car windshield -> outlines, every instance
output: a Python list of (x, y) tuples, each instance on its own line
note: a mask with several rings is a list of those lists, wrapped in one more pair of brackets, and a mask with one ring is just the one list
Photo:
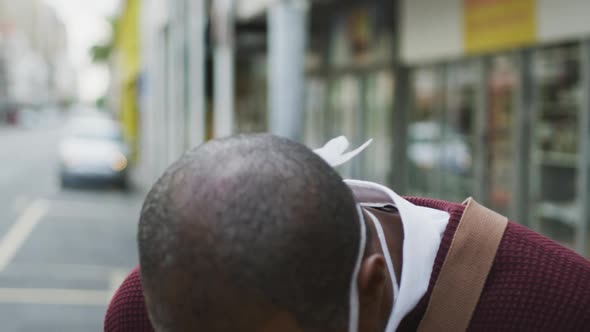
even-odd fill
[(119, 125), (114, 121), (106, 117), (87, 116), (71, 119), (66, 128), (66, 135), (74, 138), (98, 140), (123, 141), (122, 132)]
[(115, 131), (105, 131), (99, 132), (83, 131), (75, 132), (70, 135), (76, 138), (86, 139), (99, 140), (122, 141), (123, 139), (121, 132)]

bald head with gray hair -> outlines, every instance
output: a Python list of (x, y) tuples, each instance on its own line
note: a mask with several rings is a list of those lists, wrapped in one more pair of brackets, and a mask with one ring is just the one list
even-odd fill
[(349, 289), (359, 245), (359, 224), (352, 193), (335, 171), (307, 147), (289, 140), (266, 134), (239, 136), (211, 141), (188, 152), (165, 172), (146, 197), (139, 222), (138, 239), (142, 281), (150, 317), (157, 331), (346, 331), (348, 321)]

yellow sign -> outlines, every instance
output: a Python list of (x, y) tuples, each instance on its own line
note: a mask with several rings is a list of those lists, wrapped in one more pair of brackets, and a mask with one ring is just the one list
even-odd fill
[(536, 17), (536, 0), (464, 0), (464, 43), (465, 51), (469, 54), (500, 50), (535, 43), (537, 26)]

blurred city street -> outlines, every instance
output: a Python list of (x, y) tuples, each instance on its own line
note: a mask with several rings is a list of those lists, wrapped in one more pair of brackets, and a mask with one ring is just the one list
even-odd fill
[(397, 194), (460, 202), (470, 196), (497, 212), (590, 258), (590, 22), (584, 14), (590, 12), (590, 1), (483, 0), (113, 0), (91, 1), (65, 0), (0, 0), (0, 323), (0, 332), (47, 331), (100, 331), (110, 298), (132, 267), (138, 265), (136, 233), (141, 205), (148, 186), (185, 152), (213, 139), (239, 134), (272, 133), (317, 149), (335, 137), (345, 136), (353, 147), (373, 140), (367, 150), (337, 170), (342, 177), (376, 182), (391, 187)]
[(137, 263), (135, 233), (141, 195), (133, 190), (125, 191), (108, 187), (61, 190), (59, 183), (56, 158), (59, 127), (30, 130), (7, 128), (0, 128), (0, 158), (2, 165), (0, 176), (0, 319), (3, 332), (20, 331), (98, 331), (102, 329), (102, 322), (111, 294), (132, 267)]

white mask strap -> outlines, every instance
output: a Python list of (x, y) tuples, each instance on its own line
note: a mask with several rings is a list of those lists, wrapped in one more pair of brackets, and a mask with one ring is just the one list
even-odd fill
[(393, 291), (393, 300), (391, 312), (389, 320), (385, 332), (393, 331), (393, 329), (391, 326), (391, 319), (393, 316), (393, 311), (395, 303), (398, 297), (399, 291), (399, 286), (388, 247), (384, 232), (382, 227), (376, 216), (369, 211), (366, 211), (370, 217), (376, 229), (377, 234), (381, 245), (384, 257), (389, 274), (392, 281)]
[(360, 309), (358, 289), (358, 276), (364, 253), (366, 244), (366, 227), (363, 214), (360, 205), (356, 206), (359, 218), (360, 230), (360, 236), (359, 247), (356, 261), (351, 280), (350, 293), (349, 326), (348, 332), (357, 332), (359, 323), (359, 313)]
[(363, 151), (367, 147), (371, 144), (372, 140), (371, 138), (361, 146), (356, 149), (352, 151), (346, 152), (350, 144), (348, 140), (345, 136), (339, 136), (339, 137), (332, 139), (321, 148), (313, 150), (313, 151), (326, 161), (330, 166), (335, 167), (339, 166), (347, 162)]

